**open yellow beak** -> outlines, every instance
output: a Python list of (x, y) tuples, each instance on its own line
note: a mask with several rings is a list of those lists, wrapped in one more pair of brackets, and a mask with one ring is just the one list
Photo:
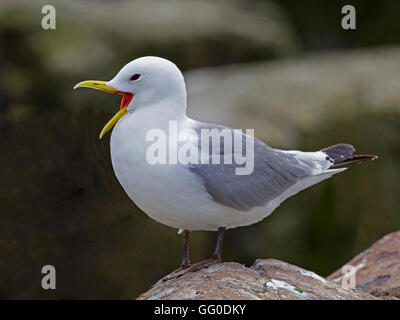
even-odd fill
[(80, 82), (72, 88), (75, 89), (82, 87), (91, 88), (107, 92), (122, 94), (123, 96), (121, 103), (120, 109), (109, 122), (105, 125), (99, 136), (100, 140), (104, 135), (106, 133), (127, 113), (126, 109), (133, 97), (133, 93), (123, 92), (119, 91), (111, 87), (106, 85), (106, 81), (89, 80)]

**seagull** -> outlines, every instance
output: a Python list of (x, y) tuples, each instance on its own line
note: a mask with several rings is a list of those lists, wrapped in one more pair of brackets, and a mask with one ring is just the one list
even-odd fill
[[(162, 280), (166, 280), (221, 262), (221, 252), (225, 230), (254, 224), (269, 216), (284, 200), (309, 187), (345, 170), (348, 165), (376, 159), (376, 155), (354, 155), (355, 149), (351, 144), (340, 143), (314, 152), (275, 149), (249, 134), (221, 125), (200, 122), (187, 117), (187, 96), (184, 78), (180, 70), (173, 62), (160, 57), (146, 56), (128, 62), (111, 81), (88, 80), (76, 84), (74, 88), (86, 87), (122, 95), (120, 109), (101, 131), (100, 137), (113, 128), (110, 141), (111, 159), (116, 177), (131, 200), (151, 218), (165, 225), (178, 229), (183, 236), (183, 257), (181, 266)], [(192, 264), (189, 258), (189, 232), (195, 230), (218, 231), (217, 243), (211, 258)], [(232, 142), (236, 139), (241, 142), (247, 142), (245, 150)], [(237, 171), (249, 165), (250, 169), (243, 173)], [(164, 161), (161, 155), (168, 153), (168, 161)], [(245, 162), (236, 160), (248, 155)], [(160, 148), (153, 152), (155, 147), (155, 142)], [(181, 154), (178, 162), (176, 154)], [(220, 144), (213, 148), (216, 141)]]

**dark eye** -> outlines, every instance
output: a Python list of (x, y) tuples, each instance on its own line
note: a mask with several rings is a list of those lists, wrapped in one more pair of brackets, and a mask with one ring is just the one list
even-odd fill
[(132, 75), (133, 76), (129, 79), (132, 80), (137, 80), (142, 76), (139, 74), (136, 74)]

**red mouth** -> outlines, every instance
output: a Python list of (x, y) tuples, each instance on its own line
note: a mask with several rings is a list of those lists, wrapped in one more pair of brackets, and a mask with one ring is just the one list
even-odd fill
[(134, 95), (134, 94), (127, 92), (122, 92), (118, 91), (118, 93), (123, 95), (123, 96), (121, 101), (120, 110), (127, 107), (130, 103)]

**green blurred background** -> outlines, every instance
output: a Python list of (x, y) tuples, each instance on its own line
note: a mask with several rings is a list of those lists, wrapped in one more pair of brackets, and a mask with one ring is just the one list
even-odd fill
[[(190, 115), (198, 119), (243, 128), (255, 128), (255, 135), (276, 148), (314, 150), (339, 142), (355, 144), (359, 153), (379, 154), (378, 161), (357, 166), (286, 201), (272, 216), (255, 225), (227, 232), (223, 255), (224, 261), (236, 261), (250, 266), (257, 257), (281, 259), (326, 276), (386, 233), (400, 229), (400, 219), (397, 200), (400, 179), (398, 165), (400, 158), (400, 36), (400, 1), (351, 1), (357, 11), (357, 30), (343, 30), (340, 25), (342, 7), (347, 2), (310, 0), (304, 1), (184, 1), (174, 0), (140, 1), (51, 1), (57, 11), (57, 30), (43, 30), (41, 9), (48, 1), (24, 1), (0, 0), (0, 179), (0, 298), (89, 298), (131, 299), (136, 297), (153, 283), (179, 265), (181, 257), (181, 239), (175, 230), (151, 220), (130, 201), (114, 176), (109, 155), (109, 135), (99, 141), (98, 133), (119, 106), (119, 97), (86, 90), (72, 91), (73, 84), (86, 79), (110, 79), (126, 62), (144, 55), (158, 55), (172, 60), (184, 71), (187, 82)], [(209, 257), (217, 236), (210, 232), (192, 232), (191, 237), (191, 254), (194, 261)], [(57, 272), (57, 289), (45, 291), (41, 287), (41, 267), (47, 264), (55, 265)]]

